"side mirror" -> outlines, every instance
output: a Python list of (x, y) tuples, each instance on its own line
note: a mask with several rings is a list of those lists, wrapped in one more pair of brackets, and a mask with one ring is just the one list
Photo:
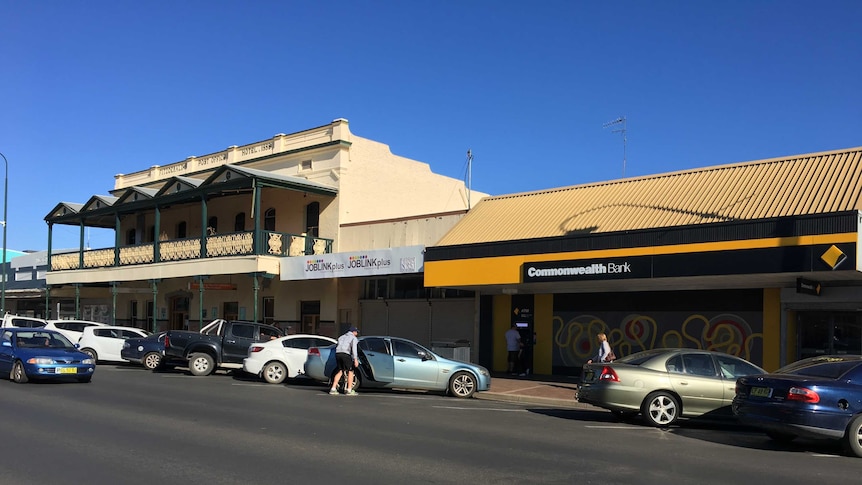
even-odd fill
[(422, 359), (424, 361), (431, 360), (431, 358), (427, 353), (423, 351), (419, 351), (417, 355), (419, 355)]

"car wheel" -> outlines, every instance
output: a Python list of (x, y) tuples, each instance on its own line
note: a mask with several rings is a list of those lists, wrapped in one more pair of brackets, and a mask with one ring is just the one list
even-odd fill
[(288, 370), (283, 363), (276, 361), (268, 363), (263, 369), (262, 376), (266, 382), (272, 384), (280, 384), (285, 380)]
[(85, 348), (80, 351), (88, 355), (93, 361), (95, 364), (97, 361), (97, 354), (94, 350), (89, 348)]
[(857, 415), (850, 423), (845, 434), (845, 439), (848, 450), (856, 456), (858, 457), (862, 457), (862, 415)]
[(469, 398), (473, 396), (477, 386), (476, 378), (468, 372), (462, 371), (453, 375), (449, 383), (449, 391), (452, 396), (459, 398)]
[(214, 371), (215, 361), (209, 354), (203, 353), (193, 353), (189, 359), (189, 369), (193, 376), (206, 376), (210, 374)]
[(87, 375), (89, 376), (82, 376), (77, 378), (78, 382), (83, 383), (90, 383), (92, 378), (92, 375)]
[(154, 370), (158, 368), (161, 364), (162, 356), (157, 352), (150, 352), (143, 357), (142, 362), (145, 368), (149, 370)]
[(665, 427), (669, 426), (677, 420), (680, 407), (677, 398), (668, 392), (660, 391), (649, 394), (642, 404), (642, 414), (649, 425), (656, 427)]
[(779, 443), (788, 443), (794, 440), (797, 436), (792, 434), (774, 431), (765, 431), (766, 435), (772, 440)]
[(25, 372), (24, 367), (21, 361), (16, 361), (11, 372), (10, 378), (17, 383), (27, 383), (29, 379)]

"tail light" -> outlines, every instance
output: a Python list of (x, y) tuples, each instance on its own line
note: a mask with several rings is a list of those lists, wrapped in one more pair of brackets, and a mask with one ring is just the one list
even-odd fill
[(165, 350), (169, 349), (171, 346), (170, 339), (169, 335), (166, 334), (164, 340), (164, 346)]
[(318, 348), (316, 347), (310, 347), (308, 350), (308, 356), (317, 355), (315, 356), (320, 356), (320, 352)]
[(264, 347), (255, 345), (250, 347), (249, 352), (250, 353), (260, 352), (260, 351), (264, 350)]
[(612, 368), (608, 366), (604, 366), (599, 376), (599, 381), (604, 381), (619, 382), (620, 380), (616, 372)]
[(814, 391), (806, 388), (796, 387), (791, 387), (788, 392), (787, 397), (787, 401), (797, 401), (801, 402), (814, 404), (820, 401), (819, 395)]

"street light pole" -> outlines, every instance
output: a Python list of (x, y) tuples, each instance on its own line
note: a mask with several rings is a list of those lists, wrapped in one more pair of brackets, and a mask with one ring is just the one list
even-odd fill
[(8, 183), (8, 161), (4, 155), (0, 153), (4, 161), (5, 168), (4, 187), (3, 220), (0, 222), (3, 226), (2, 249), (2, 290), (0, 290), (0, 314), (4, 315), (7, 313), (5, 305), (6, 284), (7, 276), (7, 263), (6, 259), (7, 251), (6, 233), (7, 221)]

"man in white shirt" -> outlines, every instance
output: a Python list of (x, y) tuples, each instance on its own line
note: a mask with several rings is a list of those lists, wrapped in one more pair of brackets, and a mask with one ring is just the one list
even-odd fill
[(520, 366), (520, 353), (523, 347), (523, 345), (520, 334), (517, 328), (517, 324), (513, 323), (508, 331), (505, 332), (505, 336), (507, 345), (508, 357), (508, 373), (512, 374), (516, 374), (516, 368)]

